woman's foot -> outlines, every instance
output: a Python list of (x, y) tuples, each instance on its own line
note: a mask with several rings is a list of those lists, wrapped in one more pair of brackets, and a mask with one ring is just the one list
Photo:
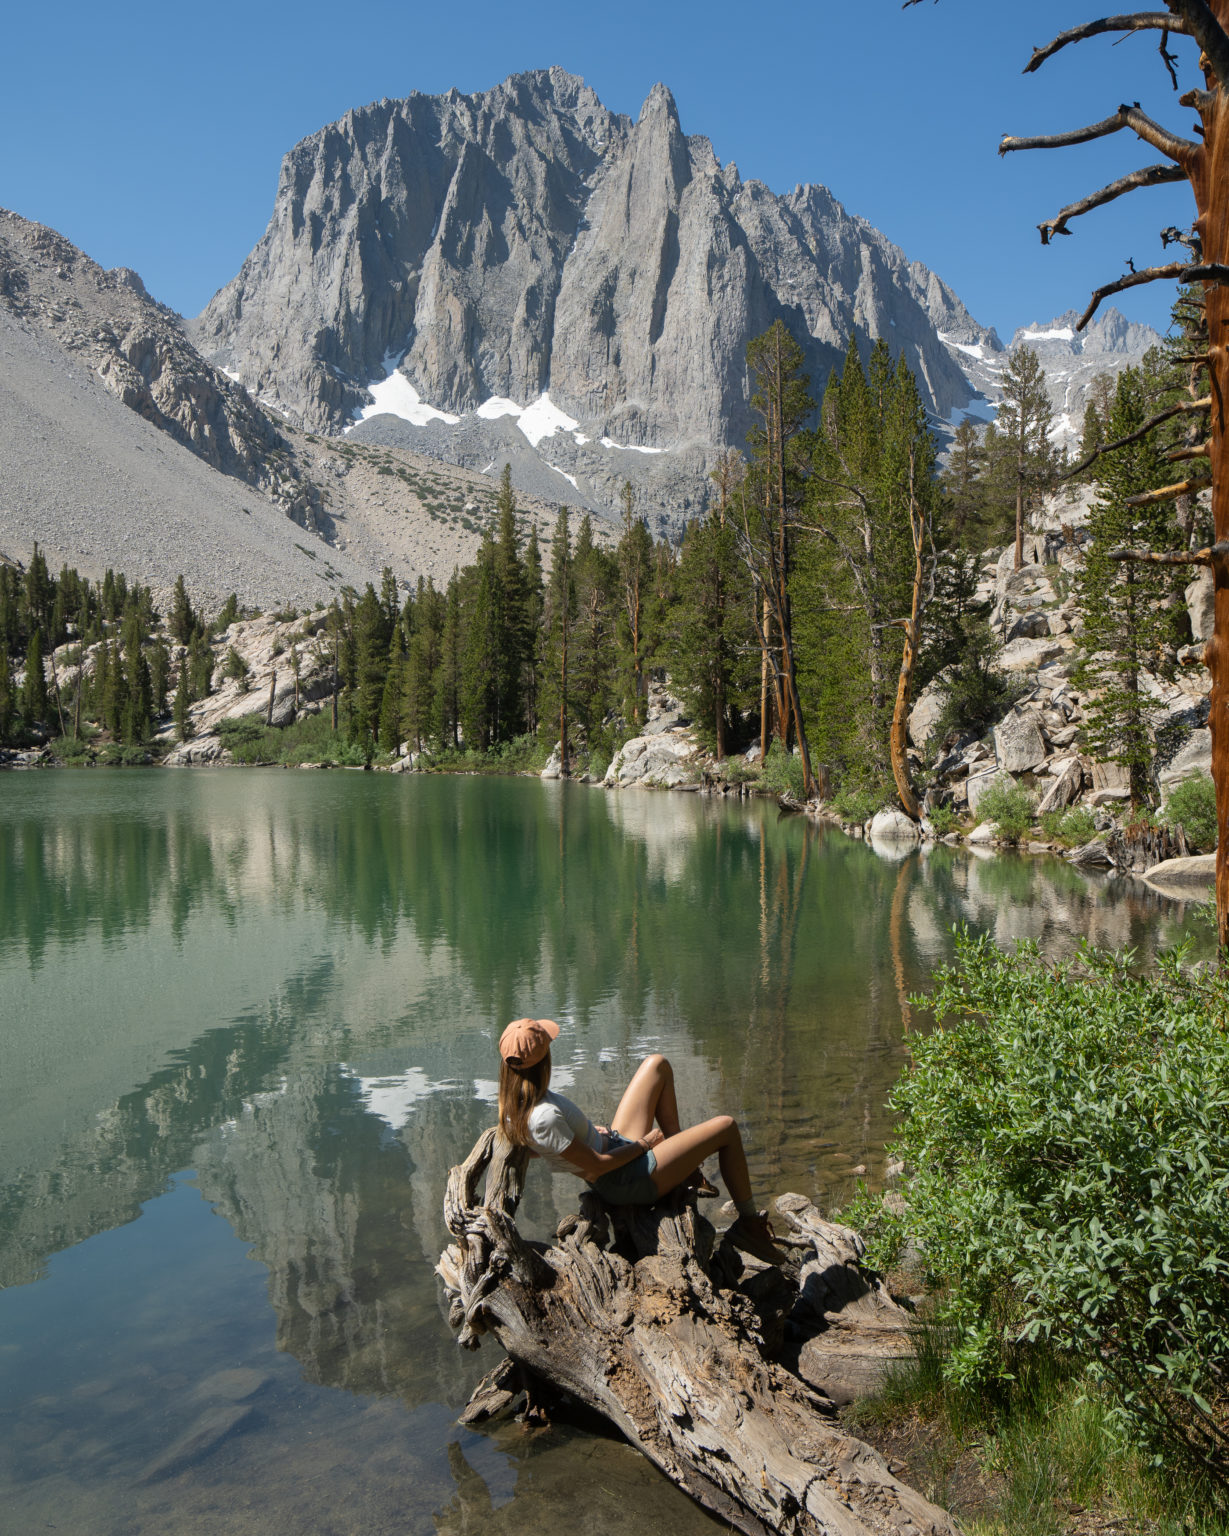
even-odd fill
[(726, 1234), (740, 1251), (750, 1254), (766, 1263), (778, 1266), (784, 1264), (787, 1255), (772, 1242), (773, 1230), (766, 1212), (762, 1211), (752, 1216), (740, 1216)]
[(705, 1175), (702, 1168), (697, 1168), (693, 1174), (686, 1180), (685, 1187), (693, 1192), (700, 1198), (713, 1198), (719, 1194), (719, 1190)]

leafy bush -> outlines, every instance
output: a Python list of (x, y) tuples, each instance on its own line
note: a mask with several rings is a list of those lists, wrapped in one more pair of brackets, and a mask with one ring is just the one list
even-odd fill
[(1166, 825), (1183, 827), (1189, 844), (1200, 850), (1213, 851), (1217, 844), (1217, 821), (1214, 783), (1209, 775), (1197, 774), (1182, 781), (1173, 788), (1165, 804), (1162, 815)]
[(1095, 817), (1087, 807), (1076, 807), (1069, 810), (1055, 810), (1045, 813), (1041, 818), (1042, 827), (1048, 839), (1072, 846), (1080, 846), (1090, 841), (1096, 833)]
[(804, 778), (801, 757), (785, 750), (778, 739), (770, 744), (761, 772), (761, 784), (764, 790), (772, 794), (787, 794), (798, 800), (805, 799)]
[(1046, 1348), (1065, 1354), (1107, 1387), (1118, 1430), (1171, 1464), (1180, 1460), (1229, 1480), (1229, 1199), (1229, 978), (1182, 968), (1180, 955), (1162, 958), (1155, 975), (1139, 977), (1124, 957), (1083, 949), (1076, 959), (1051, 967), (1027, 944), (1010, 957), (984, 938), (958, 937), (956, 965), (939, 972), (931, 1006), (943, 1027), (913, 1041), (914, 1066), (892, 1093), (892, 1106), (905, 1117), (894, 1153), (913, 1166), (907, 1220), (934, 1274), (948, 1288), (941, 1318), (956, 1340), (944, 1370), (955, 1385), (1010, 1378), (1033, 1349)]
[(832, 807), (843, 822), (847, 824), (862, 825), (883, 805), (883, 796), (869, 789), (842, 788), (831, 800)]
[(734, 754), (722, 760), (718, 766), (718, 770), (725, 783), (736, 786), (759, 779), (758, 764), (750, 762), (741, 754)]
[(49, 742), (49, 749), (53, 757), (69, 765), (79, 765), (89, 761), (92, 755), (90, 741), (85, 738), (62, 736)]
[(953, 832), (959, 827), (961, 819), (953, 807), (941, 805), (933, 807), (927, 814), (937, 836), (945, 836)]
[(1001, 838), (1010, 843), (1017, 843), (1028, 831), (1032, 824), (1034, 802), (1028, 792), (1018, 785), (999, 780), (990, 786), (978, 801), (976, 814), (978, 822), (994, 822)]

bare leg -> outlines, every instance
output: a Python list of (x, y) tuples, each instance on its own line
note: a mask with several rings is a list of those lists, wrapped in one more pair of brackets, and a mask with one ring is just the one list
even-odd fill
[(672, 1068), (667, 1058), (659, 1053), (646, 1058), (639, 1066), (621, 1100), (612, 1122), (612, 1128), (631, 1141), (645, 1136), (657, 1124), (667, 1138), (675, 1137), (681, 1130)]
[(660, 1196), (680, 1185), (714, 1152), (718, 1153), (722, 1178), (734, 1202), (751, 1200), (751, 1185), (739, 1127), (733, 1117), (721, 1115), (668, 1137), (654, 1149), (657, 1167), (651, 1178)]

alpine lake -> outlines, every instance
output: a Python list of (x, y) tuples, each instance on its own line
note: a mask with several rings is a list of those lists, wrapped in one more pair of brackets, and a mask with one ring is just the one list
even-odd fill
[[(528, 1014), (560, 1021), (553, 1083), (605, 1121), (639, 1058), (660, 1049), (674, 1062), (685, 1119), (728, 1110), (742, 1120), (759, 1198), (797, 1189), (828, 1207), (883, 1176), (892, 1125), (885, 1099), (928, 1015), (909, 1000), (952, 955), (954, 924), (1069, 954), (1081, 937), (1148, 956), (1189, 933), (1210, 954), (1211, 930), (1137, 882), (1085, 876), (1056, 858), (982, 857), (948, 848), (877, 850), (774, 805), (516, 779), (223, 769), (5, 773), (0, 789), (0, 1527), (106, 1536), (362, 1536), (596, 1530), (607, 1536), (712, 1532), (718, 1527), (618, 1438), (565, 1425), (461, 1430), (454, 1419), (498, 1348), (463, 1354), (452, 1340), (433, 1267), (446, 1238), (441, 1209), (446, 1174), (493, 1120), (498, 1036), (508, 1019)], [(532, 1167), (520, 1225), (542, 1238), (575, 1206), (578, 1183)]]

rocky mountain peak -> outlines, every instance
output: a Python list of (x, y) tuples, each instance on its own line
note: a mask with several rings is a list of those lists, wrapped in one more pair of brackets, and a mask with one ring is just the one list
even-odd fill
[(692, 513), (708, 499), (707, 469), (721, 448), (741, 444), (750, 423), (744, 350), (751, 339), (781, 317), (803, 344), (812, 379), (824, 380), (855, 333), (866, 348), (880, 335), (908, 358), (937, 417), (948, 418), (976, 393), (940, 329), (971, 345), (999, 346), (942, 282), (816, 185), (781, 196), (721, 165), (708, 139), (684, 134), (674, 98), (664, 83), (654, 86), (635, 121), (607, 110), (582, 79), (552, 67), (513, 75), (486, 92), (412, 96), (356, 109), (298, 144), (285, 159), (270, 225), (236, 278), (212, 300), (193, 328), (200, 349), (298, 422), (318, 430), (351, 429), (484, 468), (505, 450), (509, 422), (516, 422), (563, 497), (597, 509), (613, 506), (625, 478), (642, 488), (645, 505)]

